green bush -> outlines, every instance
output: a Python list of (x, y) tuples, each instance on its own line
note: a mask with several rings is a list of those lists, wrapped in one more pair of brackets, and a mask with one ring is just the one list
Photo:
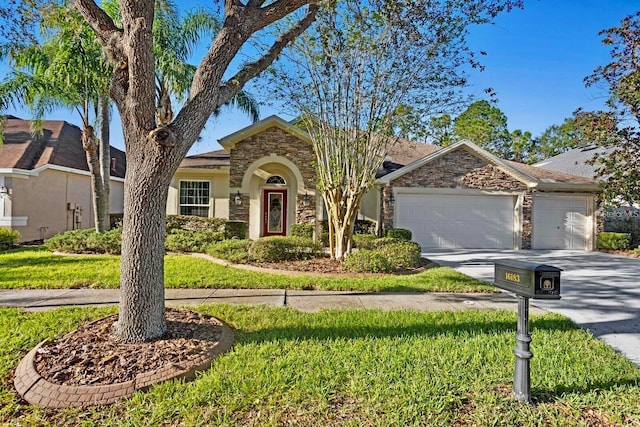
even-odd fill
[(310, 239), (289, 236), (285, 237), (281, 236), (262, 237), (254, 242), (250, 249), (249, 255), (254, 260), (260, 262), (274, 262), (315, 258), (321, 256), (321, 245)]
[(356, 234), (352, 235), (354, 246), (360, 249), (375, 249), (375, 240), (379, 240), (377, 236), (373, 234)]
[(602, 232), (598, 235), (597, 242), (597, 246), (599, 249), (614, 250), (629, 250), (631, 243), (631, 234), (627, 233), (606, 232)]
[(365, 249), (352, 252), (348, 255), (343, 263), (343, 266), (350, 271), (364, 273), (387, 273), (392, 271), (392, 268), (387, 258), (379, 252)]
[(207, 253), (214, 257), (226, 260), (233, 263), (247, 263), (249, 260), (249, 250), (253, 242), (249, 240), (229, 239), (230, 240), (225, 240), (212, 244), (207, 247)]
[(196, 231), (194, 232), (203, 231), (224, 231), (226, 220), (221, 218), (212, 218), (196, 216), (178, 215), (167, 215), (166, 222), (166, 227), (167, 233), (177, 229), (181, 230)]
[(0, 228), (0, 250), (4, 250), (8, 249), (12, 247), (16, 244), (20, 237), (19, 231)]
[(242, 239), (240, 240), (246, 239), (247, 231), (247, 225), (245, 221), (230, 220), (224, 223), (224, 235), (226, 239)]
[(318, 239), (323, 246), (325, 247), (329, 246), (329, 224), (327, 220), (324, 220), (319, 222), (320, 235)]
[(402, 240), (390, 237), (386, 237), (382, 238), (379, 238), (371, 241), (371, 249), (379, 249), (385, 246), (395, 244), (401, 242)]
[(290, 228), (291, 236), (305, 238), (309, 239), (313, 239), (314, 227), (310, 224), (293, 224)]
[(53, 251), (76, 253), (118, 254), (121, 252), (121, 241), (122, 231), (119, 227), (103, 233), (98, 233), (93, 229), (75, 230), (56, 235), (49, 239), (46, 239), (44, 243), (46, 248)]
[(386, 230), (385, 237), (387, 237), (405, 241), (411, 241), (412, 239), (412, 233), (410, 230), (401, 228), (391, 228)]
[(392, 268), (417, 268), (420, 264), (421, 248), (419, 244), (415, 242), (402, 241), (402, 242), (388, 244), (383, 246), (375, 251), (385, 256)]
[(207, 246), (213, 243), (218, 242), (224, 239), (224, 232), (220, 231), (192, 231), (175, 229), (166, 235), (165, 247), (167, 250), (177, 252), (205, 252)]

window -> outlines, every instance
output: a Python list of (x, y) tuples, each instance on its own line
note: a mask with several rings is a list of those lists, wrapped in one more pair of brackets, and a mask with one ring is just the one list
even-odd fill
[(286, 184), (284, 178), (278, 175), (273, 175), (266, 180), (266, 184)]
[(210, 194), (210, 181), (180, 181), (179, 211), (180, 215), (190, 215), (207, 217), (209, 216)]

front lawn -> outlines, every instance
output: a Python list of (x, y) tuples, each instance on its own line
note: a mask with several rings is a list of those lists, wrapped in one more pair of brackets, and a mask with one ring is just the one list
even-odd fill
[(284, 308), (214, 305), (197, 308), (229, 323), (236, 331), (236, 345), (192, 382), (171, 381), (108, 407), (84, 409), (48, 410), (23, 404), (12, 389), (12, 372), (23, 355), (45, 337), (57, 337), (76, 328), (82, 322), (112, 313), (116, 308), (60, 309), (54, 311), (27, 313), (14, 309), (0, 309), (0, 410), (0, 424), (25, 425), (200, 425), (255, 426), (297, 425), (302, 426), (373, 426), (404, 425), (445, 426), (547, 426), (628, 426), (640, 424), (640, 370), (600, 341), (559, 315), (532, 316), (532, 394), (539, 403), (535, 406), (520, 405), (511, 398), (514, 361), (515, 313), (500, 311), (430, 312), (359, 310), (333, 310), (310, 314)]
[[(334, 278), (314, 276), (298, 276), (262, 273), (223, 266), (206, 260), (185, 255), (166, 255), (165, 260), (165, 288), (257, 288), (386, 291), (474, 292), (495, 292), (494, 287), (459, 273), (450, 268), (444, 267), (432, 268), (420, 273), (411, 275), (385, 275), (364, 277)], [(84, 287), (93, 288), (117, 288), (119, 284), (120, 256), (108, 255), (56, 255), (43, 248), (36, 249), (22, 249), (0, 253), (0, 289), (32, 289)]]

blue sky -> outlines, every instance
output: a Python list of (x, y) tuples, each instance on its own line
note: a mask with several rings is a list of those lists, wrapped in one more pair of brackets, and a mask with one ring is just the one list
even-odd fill
[[(488, 54), (481, 60), (486, 69), (482, 72), (471, 71), (469, 80), (472, 86), (469, 90), (480, 99), (484, 97), (483, 88), (492, 87), (497, 95), (497, 106), (507, 115), (509, 130), (521, 129), (531, 131), (534, 136), (540, 135), (548, 126), (560, 123), (579, 107), (589, 110), (601, 109), (607, 92), (602, 89), (586, 89), (582, 80), (598, 66), (610, 62), (609, 48), (602, 45), (598, 31), (618, 25), (621, 19), (640, 10), (640, 0), (525, 0), (525, 8), (500, 16), (495, 24), (472, 28), (469, 40), (471, 47), (477, 51), (483, 50)], [(217, 140), (250, 124), (249, 120), (238, 112), (228, 110), (211, 119), (190, 153), (209, 151), (220, 148)], [(123, 149), (122, 134), (119, 121), (115, 119), (112, 128), (112, 145)], [(56, 111), (47, 118), (66, 120), (79, 125), (78, 116), (66, 111)], [(22, 109), (3, 112), (26, 118), (30, 115)], [(262, 118), (279, 112), (265, 107), (261, 111)], [(7, 67), (0, 65), (0, 75), (4, 76)], [(198, 1), (193, 3), (206, 4)]]

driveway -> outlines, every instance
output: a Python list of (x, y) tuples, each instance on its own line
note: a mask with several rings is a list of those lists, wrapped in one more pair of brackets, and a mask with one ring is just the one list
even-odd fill
[(493, 283), (494, 261), (498, 259), (512, 259), (550, 265), (563, 269), (561, 276), (561, 300), (531, 300), (531, 304), (568, 317), (580, 326), (590, 331), (640, 367), (640, 259), (606, 254), (598, 252), (531, 250), (513, 251), (459, 250), (439, 251), (424, 252), (424, 256), (442, 265), (450, 266), (469, 276)]

